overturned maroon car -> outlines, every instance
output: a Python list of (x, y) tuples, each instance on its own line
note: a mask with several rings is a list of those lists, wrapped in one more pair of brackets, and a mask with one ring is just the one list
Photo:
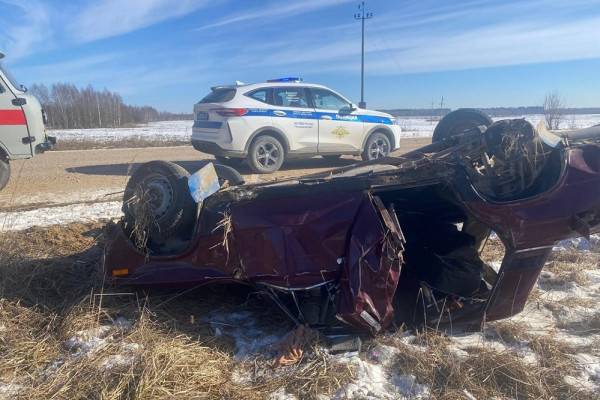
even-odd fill
[[(558, 134), (534, 127), (523, 119), (495, 121), (475, 110), (465, 109), (448, 114), (436, 127), (432, 144), (398, 157), (386, 157), (306, 177), (246, 186), (235, 171), (217, 165), (218, 177), (226, 182), (221, 189), (198, 205), (191, 199), (187, 186), (187, 172), (174, 164), (153, 161), (142, 166), (132, 176), (125, 192), (123, 220), (112, 226), (105, 259), (106, 274), (118, 284), (142, 286), (194, 287), (214, 283), (242, 282), (264, 292), (296, 322), (318, 327), (345, 326), (373, 334), (399, 324), (478, 327), (484, 322), (509, 317), (521, 311), (555, 242), (568, 238), (600, 232), (600, 126)], [(489, 235), (498, 235), (506, 250), (499, 270), (485, 264), (479, 254)]]

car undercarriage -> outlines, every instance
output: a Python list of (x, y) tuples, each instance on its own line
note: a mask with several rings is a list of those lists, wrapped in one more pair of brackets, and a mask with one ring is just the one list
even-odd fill
[[(478, 328), (485, 322), (505, 318), (521, 312), (553, 246), (559, 240), (577, 236), (587, 236), (600, 230), (600, 126), (556, 135), (521, 119), (483, 122), (457, 110), (452, 117), (457, 122), (435, 138), (432, 144), (398, 157), (386, 157), (300, 178), (246, 186), (235, 174), (220, 173), (222, 188), (197, 205), (183, 188), (184, 174), (170, 180), (159, 163), (142, 171), (129, 183), (124, 202), (125, 217), (111, 228), (105, 256), (105, 271), (115, 283), (147, 287), (195, 287), (216, 283), (243, 283), (267, 295), (296, 323), (324, 329), (339, 327), (375, 334), (399, 325)], [(481, 260), (481, 248), (492, 234), (500, 238), (506, 251), (499, 270)], [(142, 207), (130, 206), (149, 194), (154, 197)], [(164, 205), (176, 205), (169, 222)], [(155, 187), (165, 188), (156, 195), (151, 195)]]

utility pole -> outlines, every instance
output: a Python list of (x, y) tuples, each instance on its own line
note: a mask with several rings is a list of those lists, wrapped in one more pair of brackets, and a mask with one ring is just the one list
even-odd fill
[(359, 104), (359, 108), (366, 108), (366, 104), (364, 100), (364, 62), (365, 24), (365, 20), (369, 19), (373, 17), (373, 13), (365, 11), (365, 3), (363, 0), (359, 6), (358, 5), (359, 13), (354, 14), (354, 18), (361, 21), (362, 29), (361, 54), (361, 100)]

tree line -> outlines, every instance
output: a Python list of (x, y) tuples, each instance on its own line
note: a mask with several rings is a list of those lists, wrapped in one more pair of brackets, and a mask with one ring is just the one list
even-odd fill
[(161, 112), (150, 106), (134, 106), (125, 104), (120, 94), (105, 89), (101, 91), (95, 89), (90, 85), (84, 88), (79, 88), (72, 84), (64, 83), (56, 83), (48, 87), (42, 84), (35, 84), (28, 90), (37, 97), (48, 116), (47, 127), (56, 129), (115, 128), (163, 120), (192, 119), (192, 115)]

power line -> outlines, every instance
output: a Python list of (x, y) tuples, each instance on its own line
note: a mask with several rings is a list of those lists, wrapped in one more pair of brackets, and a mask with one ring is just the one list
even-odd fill
[(364, 55), (365, 33), (365, 20), (373, 18), (373, 13), (369, 12), (366, 12), (365, 6), (365, 2), (363, 0), (359, 6), (358, 5), (359, 12), (354, 15), (354, 18), (361, 21), (362, 34), (361, 47), (361, 100), (359, 104), (359, 108), (366, 108), (366, 104), (364, 100)]

